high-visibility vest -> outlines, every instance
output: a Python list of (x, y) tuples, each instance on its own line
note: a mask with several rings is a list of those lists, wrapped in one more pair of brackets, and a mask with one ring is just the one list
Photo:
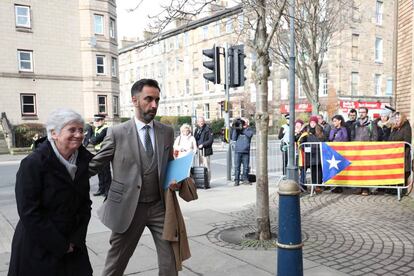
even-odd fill
[[(109, 127), (105, 124), (100, 127), (95, 128), (94, 133), (94, 135), (95, 137), (99, 135), (104, 129), (108, 128)], [(102, 142), (100, 143), (95, 145), (94, 148), (97, 152), (98, 151), (102, 148), (101, 147)]]

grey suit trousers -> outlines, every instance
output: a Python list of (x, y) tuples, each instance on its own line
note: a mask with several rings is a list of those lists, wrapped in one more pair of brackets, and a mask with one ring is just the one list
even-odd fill
[(110, 244), (111, 246), (107, 254), (103, 276), (122, 276), (126, 268), (130, 258), (133, 254), (140, 238), (146, 225), (150, 230), (154, 240), (158, 256), (159, 276), (174, 276), (178, 275), (175, 264), (175, 257), (170, 242), (162, 239), (162, 235), (165, 213), (164, 207), (161, 201), (158, 201), (150, 203), (139, 203), (130, 226), (126, 232), (122, 233), (118, 233), (112, 232), (110, 239)]

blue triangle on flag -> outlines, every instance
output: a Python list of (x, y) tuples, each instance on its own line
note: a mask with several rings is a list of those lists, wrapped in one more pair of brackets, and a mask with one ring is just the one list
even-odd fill
[(322, 171), (323, 179), (322, 177), (323, 182), (326, 182), (345, 169), (352, 163), (349, 161), (344, 157), (325, 143), (322, 143)]

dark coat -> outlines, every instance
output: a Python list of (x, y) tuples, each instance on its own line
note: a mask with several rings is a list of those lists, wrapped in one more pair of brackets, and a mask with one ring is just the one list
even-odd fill
[[(411, 144), (412, 136), (412, 130), (409, 122), (406, 120), (402, 125), (400, 128), (394, 128), (392, 129), (389, 137), (389, 141), (404, 141), (410, 144)], [(410, 171), (411, 154), (410, 150), (410, 146), (406, 145), (405, 148), (405, 170), (406, 172)]]
[(238, 153), (250, 153), (250, 148), (251, 140), (254, 134), (252, 129), (248, 127), (241, 130), (232, 129), (232, 133), (231, 138), (232, 141), (236, 141), (235, 146), (235, 152)]
[(323, 128), (317, 124), (315, 128), (311, 128), (308, 124), (304, 129), (298, 141), (299, 144), (306, 143), (316, 143), (314, 144), (310, 144), (302, 146), (301, 149), (305, 151), (305, 157), (304, 164), (306, 168), (317, 165), (320, 166), (321, 162), (320, 151), (320, 147), (319, 142), (325, 142), (325, 136), (323, 132)]
[[(40, 145), (38, 149), (22, 160), (16, 176), (16, 185), (15, 189), (18, 213), (20, 218), (14, 233), (9, 271), (8, 276), (43, 276), (47, 275), (60, 276), (92, 276), (92, 270), (85, 242), (87, 228), (91, 214), (91, 202), (89, 194), (89, 184), (88, 165), (92, 155), (82, 145), (79, 149), (77, 164), (78, 168), (73, 181), (64, 165), (59, 161), (48, 140)], [(73, 253), (66, 253), (71, 242), (76, 246)]]
[(203, 145), (204, 153), (205, 157), (213, 154), (212, 146), (213, 142), (213, 133), (211, 129), (208, 125), (204, 124), (202, 128), (197, 127), (194, 133), (194, 136), (196, 140), (197, 146), (201, 145), (202, 144)]

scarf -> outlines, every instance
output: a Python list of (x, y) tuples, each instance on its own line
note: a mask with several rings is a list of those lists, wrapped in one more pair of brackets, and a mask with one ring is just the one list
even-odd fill
[(78, 154), (78, 150), (77, 150), (70, 156), (69, 160), (66, 160), (59, 152), (56, 146), (54, 141), (50, 137), (49, 141), (58, 159), (66, 168), (72, 180), (74, 180), (77, 169), (76, 162)]

